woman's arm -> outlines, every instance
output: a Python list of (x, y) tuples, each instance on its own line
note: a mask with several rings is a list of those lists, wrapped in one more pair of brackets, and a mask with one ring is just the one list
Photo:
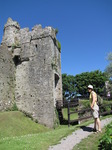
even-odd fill
[(91, 106), (92, 110), (96, 101), (96, 94), (94, 93), (92, 93), (92, 101)]

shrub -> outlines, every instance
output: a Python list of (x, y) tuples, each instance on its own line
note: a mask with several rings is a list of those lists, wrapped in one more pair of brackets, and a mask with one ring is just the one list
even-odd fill
[(100, 113), (107, 111), (111, 111), (112, 107), (111, 109), (112, 105), (112, 102), (110, 101), (104, 101), (103, 105), (100, 107)]
[(112, 150), (112, 121), (111, 124), (109, 124), (106, 128), (106, 133), (105, 134), (100, 140), (99, 150)]

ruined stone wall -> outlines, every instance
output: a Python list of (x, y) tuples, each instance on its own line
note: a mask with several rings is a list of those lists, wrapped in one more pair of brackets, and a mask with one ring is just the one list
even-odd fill
[(20, 29), (20, 28), (19, 24), (11, 19), (8, 19), (8, 21), (4, 29), (4, 34), (3, 38), (2, 43), (7, 45), (8, 49), (7, 51), (12, 53), (12, 59), (15, 65), (15, 87), (14, 91), (15, 97), (15, 101), (19, 109), (25, 112), (30, 114), (33, 118), (39, 122), (39, 123), (44, 124), (50, 127), (53, 127), (56, 118), (55, 109), (56, 100), (62, 100), (62, 88), (61, 69), (61, 65), (60, 52), (58, 46), (58, 44), (56, 38), (55, 31), (53, 28), (49, 27), (42, 29), (41, 25), (36, 25), (30, 32), (28, 28)]
[(14, 76), (15, 72), (14, 63), (13, 64), (11, 52), (8, 51), (7, 46), (0, 46), (0, 111), (5, 110), (11, 108), (14, 102), (14, 89), (15, 83), (14, 85), (15, 78), (15, 74)]
[[(32, 40), (30, 44), (26, 43), (22, 45), (22, 51), (20, 56), (22, 60), (21, 64), (17, 65), (16, 74), (16, 88), (15, 95), (17, 104), (19, 108), (20, 109), (25, 111), (33, 115), (34, 118), (38, 120), (39, 123), (43, 123), (48, 125), (49, 126), (53, 126), (54, 120), (54, 108), (53, 89), (53, 70), (51, 65), (52, 59), (53, 58), (49, 56), (51, 55), (52, 57), (52, 52), (50, 47), (52, 40), (49, 36), (48, 38), (43, 38), (40, 40)], [(30, 51), (26, 54), (24, 56), (24, 51)], [(44, 45), (40, 44), (44, 42)], [(36, 45), (38, 45), (38, 49), (37, 47)], [(27, 58), (27, 59), (24, 58), (28, 57)]]

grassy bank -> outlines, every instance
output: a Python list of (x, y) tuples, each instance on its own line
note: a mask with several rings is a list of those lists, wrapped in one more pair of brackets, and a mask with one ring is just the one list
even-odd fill
[[(70, 126), (68, 129), (68, 125), (62, 125), (55, 129), (50, 129), (46, 127), (33, 122), (32, 120), (26, 117), (25, 116), (24, 114), (18, 111), (16, 112), (8, 112), (0, 113), (0, 150), (26, 150), (24, 149), (31, 150), (47, 150), (50, 145), (52, 145), (56, 144), (64, 137), (65, 137), (73, 132), (77, 129), (80, 128), (80, 125)], [(81, 126), (83, 125), (87, 125), (93, 122), (93, 119), (85, 123), (81, 124)]]
[(0, 115), (0, 140), (1, 138), (10, 137), (19, 136), (23, 135), (32, 134), (43, 132), (45, 132), (49, 130), (51, 130), (46, 127), (41, 125), (40, 125), (34, 122), (29, 118), (25, 116), (22, 112), (16, 111), (11, 111), (7, 112), (1, 112)]
[(68, 129), (68, 125), (62, 125), (55, 129), (50, 129), (44, 126), (38, 124), (34, 122), (29, 118), (26, 117), (22, 112), (16, 111), (12, 111), (7, 112), (1, 112), (0, 115), (0, 150), (25, 150), (23, 149), (31, 150), (35, 149), (36, 150), (47, 150), (49, 146), (57, 143), (64, 137), (65, 137), (70, 134), (78, 128), (78, 126), (70, 126)]

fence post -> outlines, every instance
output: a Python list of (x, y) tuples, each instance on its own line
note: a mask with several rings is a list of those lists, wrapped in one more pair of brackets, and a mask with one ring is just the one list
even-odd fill
[(68, 128), (70, 125), (70, 105), (68, 100)]
[[(111, 112), (112, 110), (112, 103), (111, 105)], [(112, 115), (112, 112), (111, 113)]]

